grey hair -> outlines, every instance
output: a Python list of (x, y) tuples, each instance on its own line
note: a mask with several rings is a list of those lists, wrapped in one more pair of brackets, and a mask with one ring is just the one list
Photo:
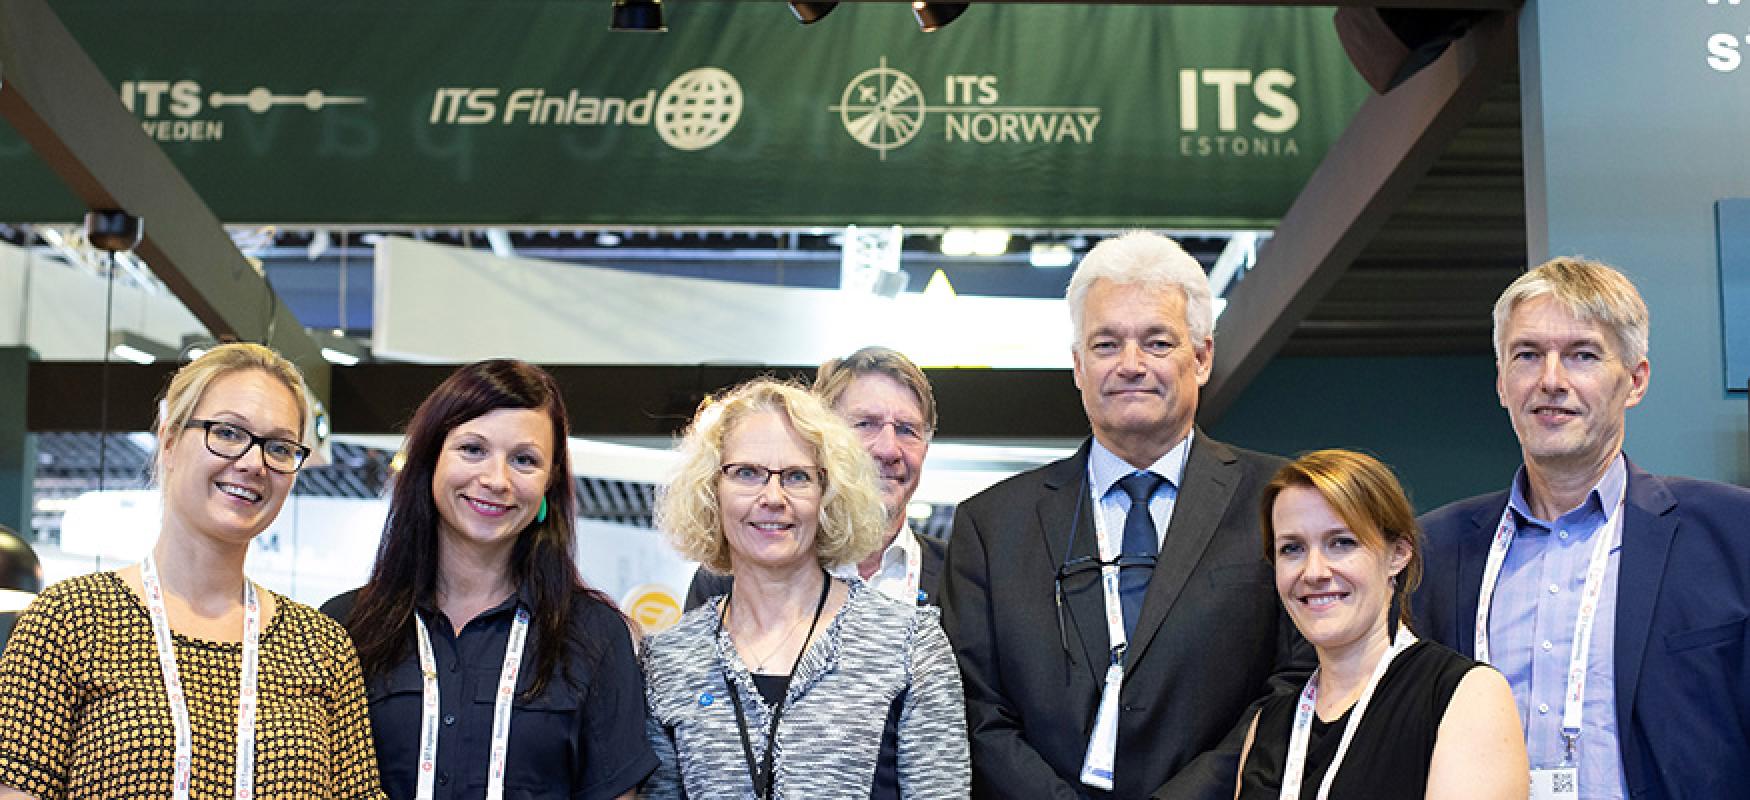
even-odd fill
[(1184, 294), (1186, 323), (1192, 340), (1201, 348), (1202, 342), (1213, 334), (1214, 320), (1212, 295), (1207, 275), (1200, 263), (1172, 239), (1149, 231), (1134, 231), (1118, 237), (1102, 240), (1083, 257), (1069, 283), (1066, 294), (1071, 314), (1075, 345), (1079, 346), (1083, 338), (1084, 307), (1088, 291), (1096, 280), (1104, 279), (1116, 284), (1135, 285), (1158, 290), (1177, 288)]
[(1542, 296), (1552, 297), (1575, 318), (1603, 326), (1613, 334), (1626, 366), (1633, 367), (1647, 356), (1650, 334), (1649, 311), (1633, 283), (1619, 271), (1601, 262), (1575, 257), (1558, 257), (1527, 271), (1505, 289), (1493, 308), (1493, 341), (1496, 360), (1501, 360), (1507, 322), (1513, 310), (1523, 303)]

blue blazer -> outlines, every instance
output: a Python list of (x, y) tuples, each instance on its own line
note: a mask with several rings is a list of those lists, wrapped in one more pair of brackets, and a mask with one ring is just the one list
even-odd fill
[[(1651, 475), (1629, 462), (1615, 617), (1615, 689), (1620, 743), (1627, 787), (1632, 798), (1720, 798), (1742, 796), (1750, 784), (1750, 521), (1750, 490), (1715, 482)], [(1491, 538), (1509, 498), (1505, 491), (1453, 503), (1423, 516), (1425, 576), (1412, 601), (1419, 632), (1468, 656), (1473, 654), (1476, 604)]]

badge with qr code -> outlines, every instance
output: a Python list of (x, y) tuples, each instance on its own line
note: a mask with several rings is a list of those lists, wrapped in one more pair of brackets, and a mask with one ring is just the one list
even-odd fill
[(1577, 767), (1558, 767), (1557, 768), (1535, 769), (1531, 771), (1530, 800), (1577, 800), (1578, 796)]

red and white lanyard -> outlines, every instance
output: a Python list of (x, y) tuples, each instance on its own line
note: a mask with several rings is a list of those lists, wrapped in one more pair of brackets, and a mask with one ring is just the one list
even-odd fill
[[(512, 705), (521, 663), (530, 616), (527, 609), (519, 607), (515, 613), (507, 644), (495, 700), (491, 732), (486, 797), (490, 800), (502, 800)], [(415, 613), (416, 632), (423, 680), (419, 767), (417, 785), (417, 800), (430, 800), (433, 796), (433, 782), (436, 765), (440, 703), (436, 665), (429, 634), (424, 621)]]
[[(152, 556), (149, 552), (141, 564), (142, 584), (171, 712), (174, 740), (173, 797), (177, 800), (187, 800), (190, 793), (192, 758), (192, 730), (188, 715), (186, 695), (176, 666), (173, 635), (169, 625), (162, 588)], [(255, 723), (259, 700), (257, 690), (261, 618), (260, 605), (253, 583), (244, 578), (244, 619), (235, 760), (234, 793), (238, 800), (253, 798), (253, 775), (255, 748)]]
[[(1316, 668), (1305, 685), (1298, 704), (1283, 769), (1279, 798), (1283, 800), (1300, 800), (1312, 720), (1316, 707), (1318, 670)], [(1395, 639), (1376, 665), (1363, 692), (1352, 709), (1338, 746), (1330, 764), (1326, 769), (1317, 794), (1318, 800), (1326, 800), (1336, 775), (1381, 679), (1396, 656), (1415, 643), (1418, 639), (1406, 628), (1400, 628)]]
[[(1621, 528), (1626, 490), (1604, 523), (1596, 532), (1579, 604), (1570, 654), (1562, 722), (1566, 764), (1573, 764), (1581, 728), (1584, 690), (1590, 653), (1589, 648), (1611, 550)], [(1475, 621), (1474, 658), (1487, 663), (1490, 659), (1488, 620), (1492, 598), (1508, 551), (1516, 531), (1511, 503), (1504, 509), (1490, 548), (1481, 584)]]
[(914, 538), (909, 543), (910, 547), (901, 547), (906, 557), (905, 594), (903, 601), (907, 601), (913, 604), (921, 604), (925, 601), (920, 589), (921, 579), (922, 544), (915, 540), (915, 536), (907, 525), (900, 532), (900, 536)]

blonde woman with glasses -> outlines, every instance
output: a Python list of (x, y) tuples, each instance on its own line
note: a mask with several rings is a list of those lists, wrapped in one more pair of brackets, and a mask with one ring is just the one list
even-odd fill
[(659, 499), (659, 521), (681, 552), (713, 572), (734, 574), (733, 590), (687, 613), (676, 627), (646, 639), (644, 658), (651, 742), (662, 764), (643, 789), (646, 797), (822, 798), (826, 797), (945, 798), (966, 797), (970, 777), (959, 674), (935, 610), (895, 602), (858, 579), (833, 578), (830, 569), (859, 561), (878, 548), (887, 525), (874, 464), (851, 427), (805, 388), (760, 378), (704, 405), (684, 437), (680, 473)]
[(256, 586), (242, 571), (250, 544), (278, 515), (310, 450), (301, 440), (310, 414), (301, 375), (285, 358), (258, 344), (228, 344), (215, 348), (176, 372), (161, 406), (155, 474), (162, 493), (162, 520), (155, 544), (140, 565), (68, 579), (46, 590), (21, 616), (0, 662), (0, 798), (365, 798), (381, 798), (359, 664), (343, 629), (313, 609)]

